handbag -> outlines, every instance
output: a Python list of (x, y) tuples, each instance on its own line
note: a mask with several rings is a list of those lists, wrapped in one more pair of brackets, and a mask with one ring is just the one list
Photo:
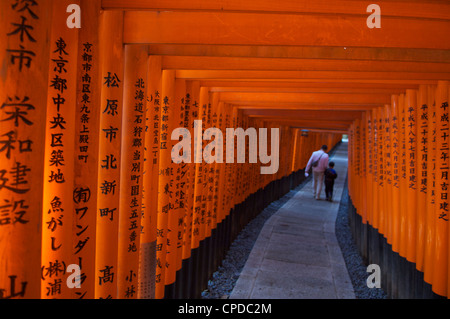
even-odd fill
[(312, 163), (312, 167), (317, 167), (319, 163), (320, 159), (323, 155), (323, 153), (322, 153), (318, 160), (317, 160)]

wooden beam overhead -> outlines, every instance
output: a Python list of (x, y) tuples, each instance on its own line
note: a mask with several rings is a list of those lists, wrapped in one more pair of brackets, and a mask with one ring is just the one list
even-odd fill
[[(323, 0), (307, 1), (309, 0), (278, 0), (275, 5), (273, 0), (242, 1), (240, 0), (192, 0), (188, 1), (182, 0), (135, 0), (131, 1), (127, 0), (102, 0), (102, 6), (104, 10), (113, 9), (136, 10), (169, 11), (199, 11), (222, 12), (251, 12), (266, 13), (289, 14), (301, 14), (308, 13), (312, 14), (351, 15), (358, 15), (367, 17), (367, 7), (369, 3), (363, 1), (341, 0), (337, 1)], [(410, 1), (406, 3), (403, 1), (398, 1), (378, 0), (376, 3), (380, 6), (383, 16), (390, 17), (409, 17), (433, 19), (450, 19), (450, 4), (446, 1)]]
[[(249, 90), (261, 88), (280, 89), (302, 89), (306, 90), (311, 89), (337, 89), (337, 90), (341, 89), (344, 91), (350, 89), (357, 89), (368, 90), (385, 89), (394, 91), (398, 90), (402, 93), (404, 93), (406, 89), (411, 88), (417, 89), (419, 85), (411, 82), (398, 84), (394, 83), (380, 83), (348, 82), (317, 81), (313, 82), (299, 81), (280, 81), (276, 80), (258, 81), (250, 81), (235, 79), (224, 80), (226, 79), (214, 80), (200, 80), (200, 86), (214, 88), (214, 87), (233, 88), (244, 88)], [(435, 83), (435, 81), (430, 81), (431, 83)]]
[(242, 70), (176, 70), (176, 77), (183, 79), (273, 79), (280, 79), (291, 80), (295, 79), (308, 80), (318, 79), (323, 80), (366, 80), (370, 81), (377, 80), (385, 81), (394, 80), (406, 80), (410, 81), (414, 80), (419, 82), (426, 80), (450, 80), (450, 73), (428, 73), (406, 72), (368, 72), (346, 71), (266, 71), (252, 70), (248, 71)]
[(345, 104), (349, 105), (370, 104), (383, 104), (391, 102), (391, 95), (371, 94), (349, 94), (317, 93), (283, 93), (277, 94), (261, 92), (255, 93), (245, 93), (223, 92), (219, 94), (219, 100), (224, 102), (237, 101), (245, 103), (261, 102), (280, 103), (296, 103), (319, 104)]
[(236, 70), (301, 71), (347, 71), (370, 72), (397, 72), (432, 73), (450, 73), (450, 63), (434, 63), (416, 62), (394, 61), (351, 60), (329, 59), (302, 59), (280, 58), (253, 58), (231, 57), (215, 57), (193, 56), (162, 56), (162, 68), (166, 69), (187, 70), (191, 69), (202, 70)]
[(302, 126), (311, 128), (334, 129), (343, 129), (345, 130), (349, 128), (351, 124), (339, 123), (338, 123), (331, 121), (319, 121), (313, 122), (313, 121), (291, 120), (283, 120), (266, 118), (261, 120), (277, 125), (298, 126)]
[(307, 124), (312, 126), (316, 126), (320, 125), (328, 127), (346, 127), (352, 124), (352, 121), (343, 121), (339, 120), (335, 121), (317, 120), (311, 120), (295, 119), (266, 117), (264, 118), (258, 118), (265, 121), (270, 121), (280, 123), (290, 123), (288, 124), (296, 123), (296, 125), (303, 125)]
[(375, 29), (368, 28), (366, 22), (368, 15), (354, 16), (350, 15), (346, 16), (314, 14), (282, 14), (235, 13), (225, 12), (181, 12), (125, 11), (124, 18), (124, 43), (162, 43), (207, 44), (260, 45), (334, 46), (357, 47), (388, 47), (405, 48), (450, 49), (450, 43), (447, 38), (450, 33), (450, 23), (446, 20), (413, 19), (393, 17), (383, 17), (383, 24), (381, 28)]
[(266, 92), (275, 94), (280, 93), (337, 93), (346, 94), (350, 93), (377, 94), (399, 94), (404, 93), (406, 88), (405, 89), (385, 88), (340, 88), (318, 87), (304, 88), (282, 87), (258, 87), (254, 86), (246, 87), (235, 87), (232, 86), (228, 87), (210, 87), (209, 92), (226, 92), (249, 93)]
[(302, 110), (280, 109), (246, 109), (242, 112), (246, 115), (250, 117), (271, 117), (275, 118), (279, 117), (300, 118), (305, 120), (308, 119), (315, 120), (320, 119), (329, 120), (333, 119), (348, 120), (353, 120), (361, 117), (362, 113), (361, 111), (348, 111), (330, 110), (326, 111), (318, 110)]
[(331, 110), (354, 111), (361, 111), (370, 110), (376, 107), (384, 105), (385, 104), (344, 104), (322, 103), (310, 104), (312, 103), (295, 103), (277, 102), (279, 103), (271, 102), (254, 102), (232, 101), (228, 103), (230, 107), (235, 107), (241, 109), (280, 109), (303, 110)]
[(296, 118), (273, 117), (249, 117), (254, 118), (266, 121), (275, 121), (279, 123), (296, 123), (296, 125), (313, 125), (330, 127), (339, 128), (346, 128), (350, 126), (353, 122), (353, 120), (343, 120), (337, 119), (333, 120), (325, 119), (316, 120)]
[(231, 57), (275, 58), (308, 59), (328, 59), (351, 60), (395, 61), (424, 62), (441, 62), (450, 63), (450, 50), (434, 50), (418, 48), (385, 48), (379, 47), (375, 48), (353, 47), (312, 46), (272, 45), (223, 45), (201, 44), (158, 44), (149, 44), (149, 52), (153, 55), (192, 56)]
[(348, 133), (348, 129), (325, 129), (315, 128), (296, 126), (291, 126), (294, 128), (303, 129), (308, 131), (309, 132), (318, 132), (333, 133), (342, 134), (346, 134)]

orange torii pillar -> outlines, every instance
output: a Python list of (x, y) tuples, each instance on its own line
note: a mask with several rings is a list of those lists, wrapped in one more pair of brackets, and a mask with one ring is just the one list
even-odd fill
[(366, 178), (366, 186), (365, 184), (366, 193), (365, 191), (367, 204), (366, 207), (366, 217), (369, 224), (372, 225), (373, 207), (373, 132), (372, 113), (369, 111), (365, 111), (365, 129), (366, 135), (365, 148), (366, 158), (365, 156)]
[(416, 230), (417, 222), (416, 202), (417, 192), (417, 177), (416, 173), (417, 169), (417, 136), (416, 123), (417, 119), (416, 112), (417, 114), (416, 107), (417, 96), (415, 90), (406, 90), (405, 110), (407, 116), (405, 137), (406, 139), (406, 152), (407, 156), (406, 160), (407, 166), (406, 172), (407, 182), (407, 197), (408, 199), (406, 203), (407, 207), (407, 218), (408, 222), (407, 231), (407, 246), (406, 259), (415, 264), (416, 258), (416, 244), (417, 234)]
[[(175, 298), (185, 298), (185, 288), (187, 284), (187, 277), (185, 271), (187, 267), (184, 254), (186, 250), (190, 250), (190, 242), (185, 242), (185, 235), (191, 235), (191, 230), (186, 228), (186, 223), (191, 221), (191, 206), (193, 202), (193, 197), (189, 198), (190, 186), (189, 184), (190, 180), (189, 176), (192, 165), (191, 161), (192, 149), (189, 151), (183, 150), (186, 160), (181, 164), (181, 175), (179, 181), (180, 188), (179, 186), (180, 213), (178, 223), (178, 232), (177, 243), (179, 246), (177, 258), (177, 288)], [(191, 114), (190, 95), (188, 92), (188, 85), (186, 80), (183, 85), (182, 96), (179, 96), (181, 105), (180, 120), (180, 127), (188, 130), (189, 134), (185, 134), (186, 137), (190, 137), (188, 140), (191, 147), (192, 143), (190, 127)]]
[(171, 105), (173, 101), (168, 98), (168, 91), (172, 97), (174, 82), (174, 72), (168, 71), (162, 71), (161, 86), (161, 96), (159, 138), (159, 164), (158, 197), (157, 222), (156, 268), (155, 281), (155, 298), (160, 299), (164, 297), (167, 242), (168, 219), (168, 215), (170, 208), (170, 191), (171, 178), (170, 174), (171, 166), (171, 145), (169, 124), (173, 116)]
[[(184, 265), (182, 278), (184, 285), (182, 288), (182, 296), (186, 298), (190, 298), (192, 294), (192, 287), (194, 286), (192, 273), (194, 268), (194, 258), (192, 254), (192, 236), (194, 217), (195, 185), (195, 173), (197, 164), (194, 163), (194, 149), (191, 147), (190, 163), (188, 163), (188, 168), (186, 186), (186, 195), (187, 201), (185, 202), (186, 208), (186, 215), (184, 221), (184, 226), (182, 256)], [(185, 108), (185, 116), (188, 120), (184, 122), (184, 127), (188, 127), (191, 138), (191, 145), (194, 138), (194, 120), (197, 120), (199, 115), (199, 105), (198, 100), (200, 87), (198, 81), (187, 81), (186, 85)]]
[[(227, 249), (231, 244), (231, 211), (233, 207), (232, 205), (230, 196), (232, 188), (231, 187), (231, 172), (233, 164), (229, 163), (225, 160), (224, 167), (224, 175), (223, 187), (224, 187), (222, 200), (223, 202), (222, 206), (224, 211), (225, 217), (225, 242), (224, 244)], [(231, 116), (233, 109), (228, 104), (224, 104), (224, 113), (223, 117), (224, 119), (223, 126), (226, 128), (231, 127)], [(228, 154), (226, 148), (224, 148), (224, 159), (226, 159)], [(223, 140), (226, 144), (226, 135)]]
[(221, 112), (223, 107), (223, 102), (219, 102), (217, 93), (212, 94), (211, 121), (211, 130), (206, 132), (205, 139), (211, 140), (205, 148), (204, 153), (205, 161), (209, 158), (207, 164), (209, 168), (208, 189), (209, 193), (207, 197), (210, 226), (209, 234), (211, 242), (209, 246), (208, 257), (207, 277), (209, 278), (218, 265), (218, 256), (220, 256), (221, 247), (219, 247), (219, 230), (218, 225), (220, 222), (220, 214), (218, 204), (219, 188), (220, 170), (220, 166), (223, 161), (223, 137), (222, 130), (219, 131), (222, 133), (216, 134), (217, 129), (222, 129), (219, 125), (219, 120), (221, 116)]
[(427, 87), (428, 91), (427, 106), (428, 111), (427, 140), (427, 176), (426, 181), (427, 185), (426, 208), (426, 223), (425, 236), (426, 246), (424, 260), (424, 281), (432, 286), (433, 282), (435, 241), (435, 230), (436, 220), (435, 216), (436, 196), (436, 145), (437, 140), (436, 121), (435, 86), (429, 85)]
[[(361, 235), (363, 240), (367, 241), (368, 231), (367, 209), (368, 205), (367, 186), (366, 188), (367, 178), (367, 172), (366, 159), (367, 155), (366, 150), (366, 138), (367, 134), (366, 117), (365, 113), (363, 113), (359, 122), (359, 154), (360, 152), (359, 165), (360, 176), (358, 179), (357, 183), (359, 191), (360, 213), (362, 221), (364, 225)], [(362, 252), (363, 256), (368, 256), (368, 248), (365, 244)]]
[(354, 135), (354, 164), (353, 162), (354, 170), (354, 178), (353, 182), (356, 187), (355, 188), (354, 200), (354, 204), (357, 210), (361, 214), (362, 211), (361, 206), (361, 191), (359, 186), (361, 175), (361, 150), (360, 146), (361, 134), (361, 119), (355, 120)]
[(394, 94), (391, 98), (390, 117), (390, 121), (391, 161), (391, 183), (392, 201), (390, 207), (391, 216), (392, 241), (391, 239), (393, 251), (398, 253), (400, 248), (400, 215), (399, 217), (400, 209), (400, 160), (399, 122), (398, 105), (398, 96)]
[(379, 135), (380, 130), (378, 122), (379, 124), (380, 119), (377, 108), (373, 108), (372, 111), (373, 134), (374, 138), (373, 143), (373, 185), (372, 189), (373, 191), (372, 195), (373, 199), (373, 203), (372, 225), (375, 229), (379, 230), (379, 225), (378, 221), (380, 200), (378, 189), (379, 173), (379, 163), (380, 159), (379, 154), (379, 150), (381, 146)]
[(409, 145), (410, 129), (408, 125), (409, 121), (408, 106), (406, 94), (399, 94), (399, 133), (400, 149), (399, 153), (400, 159), (400, 214), (400, 228), (399, 232), (400, 236), (399, 256), (404, 258), (400, 258), (399, 270), (404, 276), (399, 277), (397, 283), (399, 293), (398, 298), (404, 298), (409, 291), (410, 277), (409, 279), (410, 271), (409, 266), (405, 259), (408, 258), (408, 231), (411, 221), (409, 220), (408, 203), (408, 193), (409, 183), (408, 179), (409, 173)]
[[(177, 271), (175, 298), (188, 298), (190, 294), (191, 276), (192, 265), (191, 260), (192, 216), (194, 197), (194, 189), (193, 176), (195, 168), (192, 158), (193, 119), (197, 114), (193, 112), (199, 105), (193, 97), (192, 90), (197, 88), (198, 82), (186, 81), (184, 86), (184, 96), (178, 96), (181, 104), (180, 121), (180, 127), (188, 130), (189, 134), (185, 134), (181, 135), (184, 141), (188, 141), (189, 145), (189, 151), (183, 147), (183, 153), (179, 155), (185, 159), (180, 164), (182, 169), (180, 177), (180, 205), (182, 209), (180, 223), (179, 234), (180, 238), (178, 238), (181, 246), (181, 250), (177, 257)], [(182, 93), (179, 89), (177, 92)]]
[(425, 235), (427, 211), (427, 176), (428, 154), (428, 128), (429, 111), (428, 104), (428, 90), (426, 85), (420, 85), (419, 88), (417, 98), (417, 133), (416, 137), (417, 147), (417, 165), (416, 169), (417, 179), (417, 227), (416, 250), (416, 269), (422, 272), (424, 271), (424, 257), (427, 244), (425, 239)]
[[(183, 227), (185, 211), (184, 202), (184, 197), (183, 193), (185, 180), (184, 173), (186, 164), (182, 161), (181, 163), (172, 163), (173, 181), (171, 185), (172, 189), (171, 193), (173, 201), (173, 206), (169, 214), (169, 231), (167, 237), (168, 241), (167, 262), (169, 264), (168, 275), (166, 273), (166, 292), (165, 294), (167, 298), (175, 298), (177, 293), (177, 288), (182, 283), (177, 282), (177, 277), (180, 277), (179, 270), (181, 269), (182, 251)], [(175, 87), (172, 99), (173, 124), (174, 126), (169, 136), (175, 143), (177, 138), (189, 141), (188, 136), (180, 135), (172, 136), (174, 128), (184, 128), (184, 100), (186, 92), (186, 87), (185, 80), (181, 79), (175, 79)], [(183, 149), (183, 155), (186, 150)]]
[[(209, 278), (212, 263), (213, 247), (212, 235), (215, 222), (213, 215), (213, 198), (214, 190), (213, 185), (214, 167), (214, 163), (212, 163), (210, 154), (212, 154), (212, 146), (216, 143), (207, 141), (207, 137), (211, 137), (209, 133), (211, 128), (213, 130), (213, 114), (214, 110), (217, 106), (218, 97), (218, 93), (212, 93), (208, 92), (209, 98), (208, 108), (206, 116), (207, 120), (206, 122), (207, 130), (205, 130), (204, 137), (206, 141), (206, 145), (203, 151), (203, 160), (205, 163), (205, 169), (204, 198), (206, 202), (205, 205), (205, 236), (204, 240), (205, 250), (203, 261), (204, 277), (204, 286), (206, 286), (208, 276)], [(209, 157), (208, 161), (205, 160)]]
[[(235, 174), (234, 193), (235, 201), (234, 205), (235, 207), (234, 216), (237, 221), (235, 224), (234, 234), (233, 239), (238, 235), (240, 228), (242, 224), (243, 212), (242, 205), (245, 197), (244, 184), (245, 156), (244, 152), (244, 161), (242, 162), (239, 161), (240, 153), (238, 147), (238, 139), (235, 138), (235, 135), (233, 135), (234, 147), (234, 154), (233, 154), (235, 166)], [(236, 124), (233, 128), (243, 128), (243, 115), (241, 110), (237, 110), (236, 115)]]
[(155, 295), (156, 250), (157, 232), (158, 187), (159, 175), (160, 122), (161, 94), (161, 57), (149, 55), (147, 78), (147, 113), (145, 139), (143, 185), (143, 196), (142, 201), (143, 211), (141, 221), (140, 265), (139, 272), (139, 286), (138, 299), (153, 299)]
[(192, 298), (197, 298), (198, 288), (199, 288), (200, 256), (200, 235), (202, 202), (203, 182), (203, 168), (204, 168), (202, 152), (203, 146), (203, 140), (202, 138), (204, 129), (203, 116), (204, 90), (200, 88), (197, 83), (192, 89), (194, 107), (193, 122), (193, 135), (191, 137), (193, 141), (192, 159), (194, 164), (192, 169), (193, 175), (191, 179), (192, 194), (193, 198), (191, 229), (191, 257), (190, 267), (192, 275), (191, 278), (191, 288), (188, 295)]
[(99, 38), (101, 91), (99, 128), (98, 173), (96, 225), (95, 284), (95, 298), (117, 298), (118, 254), (119, 201), (120, 197), (120, 179), (122, 127), (123, 92), (124, 78), (122, 38), (123, 26), (123, 11), (103, 11), (100, 15), (100, 34)]
[(448, 240), (449, 202), (448, 198), (449, 172), (450, 167), (449, 162), (450, 155), (449, 150), (450, 129), (449, 118), (449, 82), (445, 81), (439, 81), (436, 90), (436, 178), (436, 195), (435, 199), (436, 203), (435, 209), (435, 243), (434, 260), (433, 283), (433, 291), (439, 295), (448, 296), (448, 246)]
[(391, 104), (389, 112), (390, 122), (391, 158), (391, 203), (389, 207), (391, 222), (390, 231), (391, 229), (391, 245), (394, 257), (391, 262), (390, 273), (391, 293), (393, 298), (398, 298), (398, 281), (395, 280), (396, 276), (395, 272), (399, 267), (398, 263), (399, 261), (398, 256), (400, 249), (401, 238), (400, 227), (401, 218), (400, 220), (401, 206), (402, 204), (400, 196), (400, 191), (401, 185), (400, 180), (401, 148), (400, 150), (401, 137), (399, 127), (399, 99), (398, 95), (391, 95)]
[[(226, 152), (225, 148), (222, 148), (222, 152), (218, 155), (223, 157), (221, 161), (217, 160), (216, 167), (219, 171), (219, 176), (215, 182), (218, 188), (217, 192), (215, 193), (215, 197), (217, 205), (217, 221), (219, 224), (219, 234), (218, 245), (221, 245), (218, 249), (220, 256), (220, 260), (222, 260), (227, 249), (226, 244), (226, 224), (228, 213), (226, 210), (226, 204), (224, 199), (226, 192), (226, 183), (225, 185), (226, 177), (226, 163), (225, 165)], [(218, 126), (223, 134), (226, 130), (225, 122), (226, 110), (226, 106), (224, 102), (219, 102), (218, 119)], [(223, 145), (225, 139), (223, 135), (222, 135), (218, 142), (219, 145)]]
[(384, 124), (384, 148), (383, 161), (384, 183), (384, 196), (385, 200), (383, 201), (385, 214), (386, 214), (384, 222), (385, 235), (387, 243), (390, 245), (392, 244), (392, 209), (391, 207), (392, 197), (392, 145), (391, 116), (391, 110), (390, 105), (384, 105), (384, 119), (383, 117)]
[(405, 236), (407, 231), (406, 228), (407, 221), (406, 208), (405, 204), (407, 200), (406, 195), (407, 188), (406, 173), (406, 122), (405, 99), (405, 95), (400, 93), (398, 101), (398, 110), (399, 134), (398, 132), (399, 140), (399, 168), (400, 202), (400, 209), (399, 213), (400, 221), (400, 230), (399, 232), (400, 236), (399, 243), (400, 241), (399, 253), (402, 257), (406, 256), (406, 245), (407, 245)]
[(75, 282), (80, 284), (80, 289), (75, 289), (75, 298), (93, 299), (95, 295), (95, 284), (96, 280), (95, 267), (96, 240), (97, 202), (97, 189), (99, 138), (100, 99), (102, 82), (98, 81), (101, 68), (99, 56), (100, 49), (98, 32), (90, 32), (99, 29), (100, 0), (81, 0), (80, 3), (83, 10), (81, 17), (81, 23), (84, 27), (79, 30), (77, 83), (77, 108), (75, 120), (75, 143), (74, 184), (73, 197), (75, 214), (74, 215), (74, 254), (81, 271), (80, 278), (76, 278)]
[(205, 231), (206, 258), (205, 259), (205, 287), (207, 284), (207, 280), (212, 274), (215, 268), (216, 258), (218, 255), (217, 238), (217, 212), (215, 195), (217, 190), (215, 183), (218, 179), (217, 162), (220, 151), (223, 145), (223, 133), (216, 134), (219, 103), (219, 95), (217, 92), (211, 93), (210, 91), (209, 96), (210, 104), (208, 109), (207, 120), (208, 130), (205, 131), (204, 138), (207, 142), (203, 154), (206, 167), (206, 194), (205, 198), (207, 202), (206, 208)]
[(41, 298), (73, 298), (75, 291), (66, 285), (66, 270), (68, 266), (75, 263), (74, 252), (72, 242), (74, 219), (74, 202), (73, 198), (74, 176), (74, 149), (76, 105), (77, 62), (78, 48), (78, 29), (68, 29), (66, 23), (66, 17), (62, 14), (73, 1), (64, 0), (53, 2), (53, 10), (52, 31), (50, 39), (50, 61), (49, 66), (48, 92), (45, 142), (44, 187), (42, 225), (42, 243), (41, 276), (42, 280), (41, 291)]
[(123, 112), (122, 129), (122, 140), (120, 177), (119, 228), (118, 259), (118, 274), (117, 278), (118, 286), (118, 299), (133, 299), (137, 298), (138, 287), (139, 259), (141, 223), (143, 172), (146, 116), (146, 102), (148, 47), (143, 45), (125, 45), (124, 54)]
[[(393, 202), (393, 191), (394, 186), (393, 175), (393, 146), (394, 134), (392, 110), (392, 105), (385, 105), (384, 108), (384, 145), (383, 164), (384, 186), (384, 210), (385, 216), (384, 223), (385, 247), (392, 251), (393, 235), (393, 215), (394, 215), (392, 202)], [(384, 279), (384, 285), (387, 290), (391, 290), (393, 277), (395, 278), (389, 270)], [(383, 263), (381, 267), (387, 269), (391, 268), (391, 254), (383, 254)]]
[(386, 136), (384, 119), (385, 121), (385, 112), (384, 107), (377, 107), (378, 119), (378, 132), (377, 130), (378, 138), (378, 185), (377, 189), (378, 195), (378, 214), (377, 219), (378, 231), (386, 238), (385, 219), (387, 216), (385, 208), (385, 204), (386, 200), (385, 195), (385, 173), (384, 168), (385, 146), (385, 138)]
[[(363, 241), (367, 236), (367, 225), (366, 214), (364, 210), (364, 202), (366, 199), (363, 192), (363, 188), (361, 187), (363, 180), (363, 169), (365, 160), (364, 155), (364, 141), (365, 135), (364, 130), (365, 126), (364, 121), (364, 117), (355, 120), (354, 140), (355, 144), (354, 148), (355, 152), (354, 160), (355, 159), (354, 165), (355, 165), (354, 183), (356, 190), (354, 197), (356, 202), (355, 206), (361, 218), (362, 225), (360, 233), (356, 236), (359, 236)], [(368, 246), (364, 245), (359, 248), (363, 258), (367, 258), (367, 247)]]
[[(45, 135), (49, 65), (49, 52), (56, 44), (50, 41), (52, 6), (50, 1), (35, 0), (32, 8), (23, 2), (13, 6), (11, 1), (0, 1), (0, 9), (2, 13), (0, 39), (0, 59), (3, 63), (0, 84), (0, 247), (1, 254), (0, 263), (0, 298), (23, 298), (32, 299), (39, 298), (41, 294), (41, 236), (43, 184), (44, 148), (47, 143), (44, 139)], [(22, 38), (16, 26), (20, 24), (22, 19), (31, 29)]]
[(192, 263), (192, 278), (190, 294), (190, 298), (196, 298), (201, 286), (201, 281), (203, 250), (202, 242), (205, 208), (206, 203), (203, 196), (205, 179), (205, 165), (202, 154), (204, 145), (203, 135), (206, 123), (206, 115), (208, 99), (208, 88), (195, 86), (193, 88), (196, 99), (193, 101), (198, 101), (197, 116), (198, 121), (194, 121), (194, 136), (192, 138), (194, 147), (192, 156), (194, 160), (195, 172), (192, 180), (194, 192), (193, 191), (194, 202), (193, 202), (191, 235)]
[[(367, 190), (366, 186), (367, 172), (366, 159), (367, 155), (366, 150), (366, 137), (367, 133), (366, 120), (365, 113), (363, 113), (361, 117), (360, 126), (360, 151), (361, 155), (360, 162), (360, 168), (361, 176), (359, 180), (360, 197), (362, 218), (363, 223), (367, 223), (367, 199), (368, 199), (366, 194)], [(333, 145), (329, 145), (330, 150)], [(363, 234), (363, 236), (367, 236), (367, 234)]]

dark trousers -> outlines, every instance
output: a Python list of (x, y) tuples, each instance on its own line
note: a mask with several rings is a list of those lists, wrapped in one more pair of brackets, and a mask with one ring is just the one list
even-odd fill
[(334, 180), (332, 181), (325, 181), (325, 191), (326, 199), (330, 199), (331, 201), (333, 194)]

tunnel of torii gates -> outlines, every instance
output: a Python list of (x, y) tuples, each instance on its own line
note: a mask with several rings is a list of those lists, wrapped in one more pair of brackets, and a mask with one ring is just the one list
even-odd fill
[[(0, 298), (197, 298), (241, 228), (261, 210), (304, 180), (304, 171), (311, 152), (326, 144), (331, 148), (340, 143), (343, 134), (348, 134), (348, 185), (360, 248), (368, 260), (383, 246), (413, 267), (437, 296), (449, 297), (449, 155), (450, 5), (448, 1), (378, 1), (380, 27), (369, 27), (368, 2), (347, 0), (288, 1), (184, 0), (57, 0), (1, 0), (0, 5), (0, 79)], [(262, 175), (261, 168), (273, 164), (263, 160), (250, 161), (247, 138), (245, 162), (193, 160), (199, 150), (218, 156), (219, 144), (231, 139), (201, 135), (210, 127), (225, 133), (227, 128), (267, 128), (266, 155), (276, 151), (271, 128), (278, 128), (279, 163), (276, 172)], [(171, 136), (176, 128), (186, 128), (194, 143), (194, 119), (201, 122), (196, 151), (191, 150), (190, 161), (174, 163), (171, 156), (172, 148), (187, 136)], [(376, 246), (371, 240), (374, 233), (387, 243)], [(233, 149), (224, 149), (221, 155), (234, 157)], [(393, 278), (391, 284), (394, 298), (396, 289)]]

